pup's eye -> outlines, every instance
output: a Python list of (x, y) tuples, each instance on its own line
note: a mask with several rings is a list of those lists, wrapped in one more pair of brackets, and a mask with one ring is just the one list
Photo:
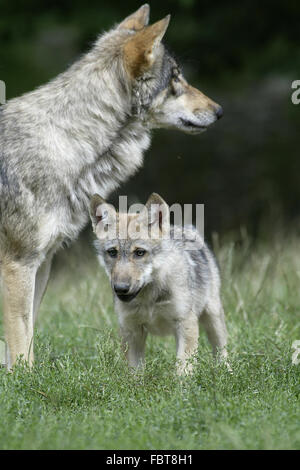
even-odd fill
[(134, 252), (135, 255), (139, 257), (143, 257), (145, 255), (146, 251), (146, 250), (138, 248), (138, 250), (137, 248)]
[(113, 248), (111, 248), (107, 250), (108, 255), (112, 258), (118, 257), (117, 256), (118, 252), (117, 249)]

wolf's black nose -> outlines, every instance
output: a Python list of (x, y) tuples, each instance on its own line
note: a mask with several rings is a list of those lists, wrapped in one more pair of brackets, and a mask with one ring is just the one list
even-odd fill
[(119, 295), (123, 295), (128, 293), (130, 288), (130, 284), (125, 282), (121, 282), (114, 284), (114, 289), (115, 293)]
[(217, 119), (220, 119), (223, 115), (223, 109), (219, 104), (215, 109), (215, 113), (217, 117)]

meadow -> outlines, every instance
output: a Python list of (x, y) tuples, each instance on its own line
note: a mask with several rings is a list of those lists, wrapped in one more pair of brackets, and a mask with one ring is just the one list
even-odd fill
[(175, 344), (172, 338), (148, 338), (145, 369), (135, 375), (129, 373), (120, 345), (110, 286), (103, 271), (99, 267), (92, 252), (77, 245), (61, 254), (56, 264), (37, 324), (35, 347), (36, 364), (31, 372), (20, 363), (12, 374), (0, 369), (0, 449), (300, 449), (300, 366), (292, 363), (292, 342), (300, 339), (300, 240), (296, 237), (275, 237), (253, 242), (244, 230), (238, 235), (221, 239), (215, 234), (213, 238), (213, 247), (221, 268), (223, 283), (222, 293), (229, 336), (229, 348), (233, 375), (223, 366), (214, 362), (205, 334), (201, 332), (195, 370), (192, 376), (179, 380), (175, 373)]

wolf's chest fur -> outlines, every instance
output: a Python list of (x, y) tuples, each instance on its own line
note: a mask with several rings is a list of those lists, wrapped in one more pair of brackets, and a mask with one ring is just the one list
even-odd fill
[(174, 334), (176, 327), (176, 323), (178, 319), (178, 316), (174, 307), (174, 301), (170, 296), (160, 299), (160, 298), (155, 301), (149, 296), (142, 301), (138, 302), (137, 306), (127, 307), (123, 303), (118, 305), (116, 309), (119, 314), (119, 320), (122, 324), (125, 320), (127, 327), (131, 324), (141, 326), (148, 332), (154, 335), (163, 336)]
[(95, 153), (89, 162), (83, 164), (72, 176), (66, 189), (67, 206), (66, 207), (66, 214), (68, 214), (68, 226), (63, 225), (61, 229), (62, 233), (67, 237), (73, 238), (77, 234), (72, 234), (73, 231), (79, 231), (86, 223), (88, 219), (88, 207), (91, 195), (98, 193), (106, 197), (123, 182), (131, 176), (142, 166), (143, 160), (143, 154), (150, 144), (150, 139), (148, 131), (139, 122), (133, 121), (124, 126), (119, 133), (106, 152), (101, 155)]
[(167, 335), (174, 334), (176, 321), (177, 320), (174, 309), (174, 306), (170, 300), (169, 301), (158, 301), (152, 306), (147, 309), (147, 312), (144, 325), (145, 329), (150, 333), (154, 335), (163, 336)]

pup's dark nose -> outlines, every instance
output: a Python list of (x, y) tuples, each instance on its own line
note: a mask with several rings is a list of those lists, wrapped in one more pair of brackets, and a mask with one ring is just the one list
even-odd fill
[(116, 294), (120, 295), (124, 295), (128, 294), (130, 288), (130, 284), (125, 282), (121, 282), (114, 284), (114, 290)]
[(215, 113), (217, 117), (217, 119), (220, 119), (223, 115), (223, 109), (219, 104), (215, 109)]

